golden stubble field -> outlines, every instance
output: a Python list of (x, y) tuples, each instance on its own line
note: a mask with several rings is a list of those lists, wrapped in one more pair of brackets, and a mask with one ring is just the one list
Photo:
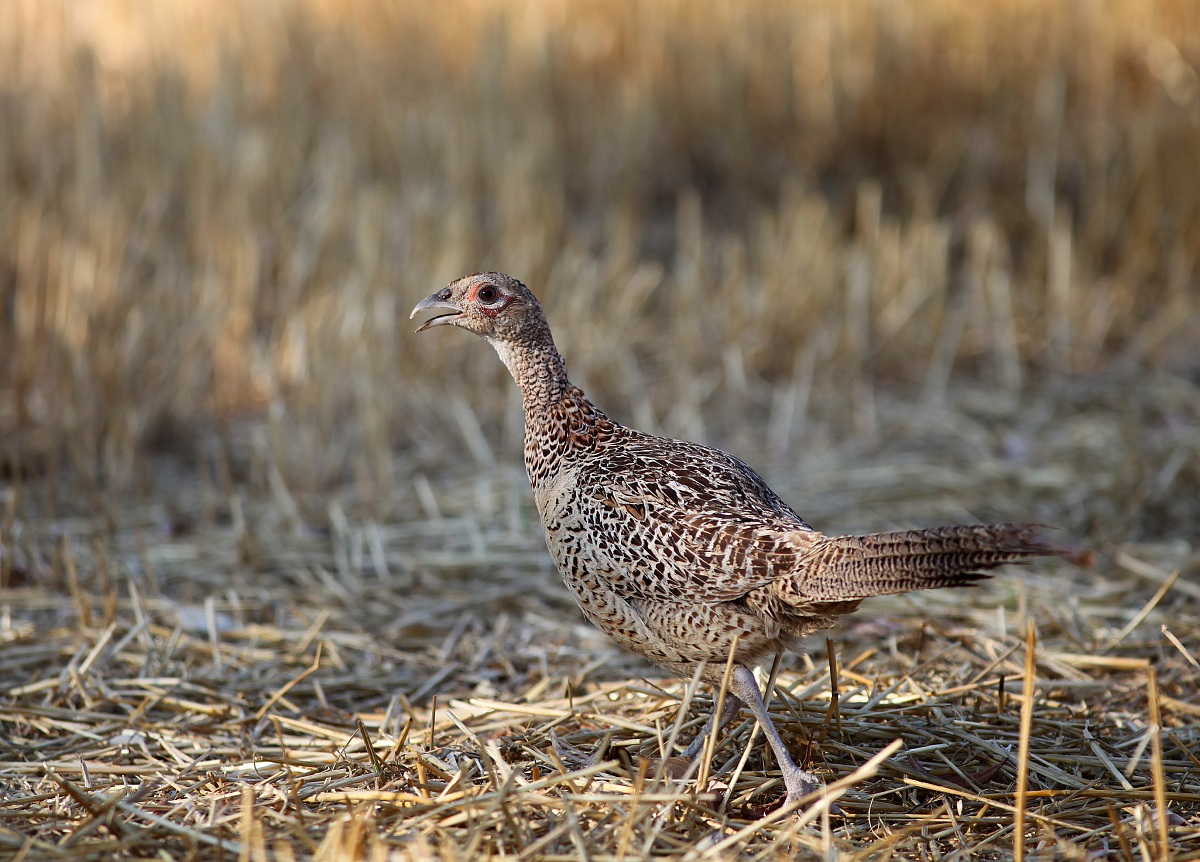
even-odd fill
[[(27, 859), (541, 858), (1198, 859), (1200, 842), (1200, 12), (1191, 0), (1110, 3), (920, 0), (903, 3), (528, 0), (128, 2), (11, 0), (0, 7), (0, 857)], [(752, 720), (731, 724), (705, 783), (673, 779), (675, 746), (698, 730), (713, 693), (660, 677), (587, 626), (551, 568), (520, 466), (520, 401), (492, 351), (456, 332), (411, 335), (411, 304), (460, 274), (495, 267), (524, 278), (543, 300), (574, 377), (611, 415), (643, 429), (722, 445), (751, 463), (818, 529), (846, 532), (994, 518), (1042, 520), (1093, 551), (1087, 565), (1045, 561), (976, 589), (877, 601), (778, 670), (772, 713), (791, 747), (840, 794), (841, 816), (770, 817), (782, 787)]]

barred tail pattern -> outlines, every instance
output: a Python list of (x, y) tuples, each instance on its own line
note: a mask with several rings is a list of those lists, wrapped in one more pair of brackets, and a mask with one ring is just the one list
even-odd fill
[(806, 555), (785, 592), (798, 603), (858, 599), (913, 590), (968, 585), (988, 576), (986, 572), (1002, 565), (1059, 553), (1054, 547), (1042, 541), (1035, 525), (999, 523), (993, 524), (956, 526), (859, 536), (823, 536)]

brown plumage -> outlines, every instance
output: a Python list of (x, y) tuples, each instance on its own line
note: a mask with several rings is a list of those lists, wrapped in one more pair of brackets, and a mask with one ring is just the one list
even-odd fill
[(820, 787), (817, 779), (794, 765), (765, 708), (751, 668), (810, 633), (828, 627), (868, 597), (925, 588), (967, 585), (985, 576), (984, 570), (1055, 551), (1039, 542), (1031, 526), (1008, 524), (958, 526), (855, 537), (824, 535), (813, 530), (743, 461), (711, 447), (643, 434), (611, 420), (570, 383), (540, 305), (523, 283), (500, 273), (479, 273), (462, 278), (418, 304), (412, 314), (429, 309), (450, 310), (420, 326), (452, 325), (481, 335), (493, 345), (521, 389), (526, 422), (525, 461), (551, 555), (585, 615), (617, 642), (678, 677), (691, 678), (702, 665), (701, 679), (719, 684), (730, 650), (737, 644), (728, 707), (688, 748), (689, 757), (700, 752), (707, 731), (726, 722), (744, 705), (754, 711), (780, 764), (791, 803)]

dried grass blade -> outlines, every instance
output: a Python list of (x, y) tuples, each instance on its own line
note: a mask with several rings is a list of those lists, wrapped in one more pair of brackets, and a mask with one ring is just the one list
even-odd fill
[(1033, 623), (1029, 621), (1027, 630), (1023, 698), (1020, 716), (1020, 726), (1017, 771), (1017, 783), (1015, 799), (1014, 852), (1014, 862), (1024, 862), (1026, 835), (1025, 829), (1029, 771), (1029, 765), (1035, 681), (1036, 677), (1036, 629)]
[(1162, 599), (1172, 588), (1181, 575), (1181, 569), (1175, 568), (1152, 597), (1141, 609), (1103, 649), (1103, 651), (1111, 650), (1117, 645), (1144, 621)]
[(1151, 740), (1151, 761), (1155, 806), (1155, 817), (1158, 835), (1158, 851), (1161, 862), (1169, 862), (1171, 851), (1169, 841), (1169, 829), (1163, 756), (1161, 716), (1159, 706), (1159, 688), (1157, 674), (1154, 668), (1148, 668), (1147, 673), (1147, 682)]
[[(718, 727), (725, 703), (734, 666), (739, 637), (735, 634), (732, 641), (712, 715), (712, 726), (702, 748), (700, 766), (696, 784), (697, 793), (702, 792), (707, 785), (711, 767), (711, 760), (714, 754), (718, 736), (722, 728)], [(768, 690), (767, 698), (771, 697)]]
[(1105, 807), (1123, 856), (1125, 862), (1134, 862), (1133, 851), (1118, 812), (1110, 801), (1105, 801)]
[(319, 642), (312, 664), (307, 668), (275, 691), (255, 715), (255, 722), (260, 721), (267, 712), (282, 698), (298, 684), (319, 669), (322, 651), (323, 642)]

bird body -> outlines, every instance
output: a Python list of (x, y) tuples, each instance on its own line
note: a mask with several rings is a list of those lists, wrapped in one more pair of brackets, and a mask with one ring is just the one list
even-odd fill
[(791, 803), (816, 789), (818, 780), (794, 766), (770, 719), (749, 669), (857, 608), (867, 597), (922, 588), (967, 585), (983, 577), (982, 571), (1050, 551), (1028, 526), (1005, 524), (949, 527), (856, 537), (827, 536), (814, 530), (743, 461), (716, 448), (644, 434), (610, 419), (570, 382), (539, 303), (521, 282), (500, 273), (479, 273), (462, 278), (420, 303), (413, 313), (432, 308), (453, 310), (427, 322), (418, 330), (449, 323), (489, 339), (521, 389), (526, 423), (524, 459), (550, 553), (584, 614), (615, 641), (674, 675), (719, 684), (731, 651), (735, 654), (730, 713), (713, 719), (718, 728), (743, 703), (754, 710), (782, 767)]

